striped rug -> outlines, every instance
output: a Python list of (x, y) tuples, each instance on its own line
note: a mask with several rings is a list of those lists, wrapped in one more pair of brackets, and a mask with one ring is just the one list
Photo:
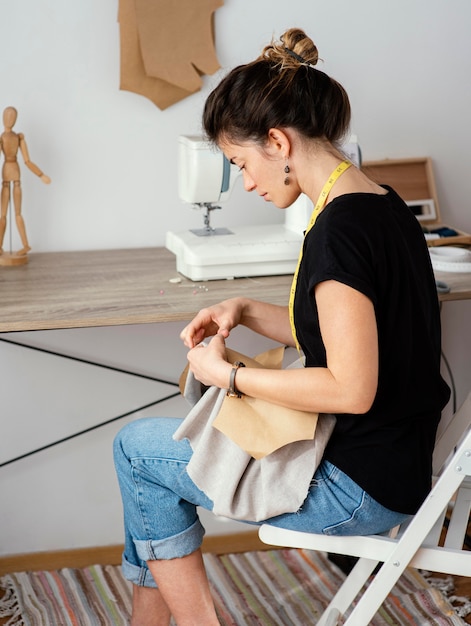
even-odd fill
[[(205, 553), (204, 557), (220, 622), (224, 626), (307, 626), (316, 624), (319, 616), (344, 578), (343, 573), (322, 554), (303, 550), (285, 549), (242, 553), (220, 556)], [(96, 566), (86, 568), (10, 574), (0, 579), (0, 617), (9, 617), (8, 626), (126, 626), (129, 622), (131, 606), (131, 591), (129, 583), (122, 578), (120, 566)], [(398, 626), (416, 624), (423, 626), (445, 626), (465, 623), (455, 612), (447, 600), (438, 589), (431, 587), (421, 575), (413, 570), (408, 570), (402, 577), (373, 621), (372, 626)]]

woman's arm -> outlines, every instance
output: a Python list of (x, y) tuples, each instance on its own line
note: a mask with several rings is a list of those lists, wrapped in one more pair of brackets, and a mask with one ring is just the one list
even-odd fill
[(185, 327), (180, 336), (186, 346), (192, 349), (206, 338), (219, 334), (225, 338), (229, 336), (231, 330), (238, 325), (242, 325), (264, 336), (286, 345), (294, 345), (289, 322), (288, 309), (284, 307), (257, 301), (241, 297), (230, 299), (201, 310), (190, 323)]
[[(250, 396), (268, 400), (280, 405), (306, 411), (332, 413), (364, 413), (370, 408), (376, 393), (378, 377), (378, 344), (375, 314), (372, 302), (361, 293), (341, 283), (327, 280), (316, 287), (315, 294), (318, 309), (320, 328), (327, 355), (327, 367), (321, 367), (287, 370), (276, 370), (240, 368), (236, 376), (236, 385), (239, 390)], [(225, 360), (225, 349), (223, 337), (218, 335), (205, 349), (189, 351), (190, 365), (197, 378), (206, 384), (227, 388), (232, 365)], [(261, 317), (257, 314), (251, 319), (260, 321)], [(258, 326), (253, 320), (250, 327)]]
[(378, 380), (378, 342), (376, 320), (373, 304), (366, 296), (354, 289), (336, 281), (326, 281), (319, 284), (315, 290), (321, 334), (326, 349), (327, 367), (306, 368), (302, 370), (285, 370), (272, 372), (268, 370), (253, 371), (240, 369), (237, 373), (237, 388), (246, 394), (272, 401), (276, 403), (307, 411), (340, 413), (344, 412), (361, 414), (369, 410), (375, 397)]

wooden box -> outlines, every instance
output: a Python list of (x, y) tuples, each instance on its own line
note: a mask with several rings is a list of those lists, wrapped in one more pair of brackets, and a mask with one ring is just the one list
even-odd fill
[(407, 203), (411, 208), (424, 229), (428, 246), (471, 244), (471, 235), (459, 230), (455, 227), (442, 224), (431, 159), (427, 157), (422, 158), (392, 159), (364, 162), (361, 169), (373, 180), (379, 184), (385, 184), (391, 186)]

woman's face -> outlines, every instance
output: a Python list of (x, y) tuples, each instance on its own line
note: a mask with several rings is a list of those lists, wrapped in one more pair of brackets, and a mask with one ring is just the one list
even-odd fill
[(287, 175), (284, 170), (287, 162), (282, 153), (268, 144), (266, 148), (254, 143), (235, 144), (224, 140), (219, 146), (231, 163), (235, 164), (242, 172), (245, 191), (256, 191), (266, 202), (271, 202), (279, 208), (286, 208), (292, 204), (299, 194), (299, 189), (296, 193), (296, 187), (293, 183), (292, 176), (288, 175), (291, 183), (287, 186), (284, 181)]

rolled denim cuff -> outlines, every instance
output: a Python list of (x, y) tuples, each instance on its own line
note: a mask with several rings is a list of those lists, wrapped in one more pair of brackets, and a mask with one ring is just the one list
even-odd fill
[(154, 588), (158, 588), (149, 569), (145, 566), (138, 566), (129, 562), (123, 554), (122, 561), (122, 573), (125, 579), (137, 586), (140, 586)]
[(164, 560), (183, 557), (188, 555), (200, 548), (205, 532), (204, 528), (198, 518), (191, 526), (180, 533), (164, 539), (156, 540), (134, 540), (135, 547), (139, 558), (145, 561), (152, 560)]

